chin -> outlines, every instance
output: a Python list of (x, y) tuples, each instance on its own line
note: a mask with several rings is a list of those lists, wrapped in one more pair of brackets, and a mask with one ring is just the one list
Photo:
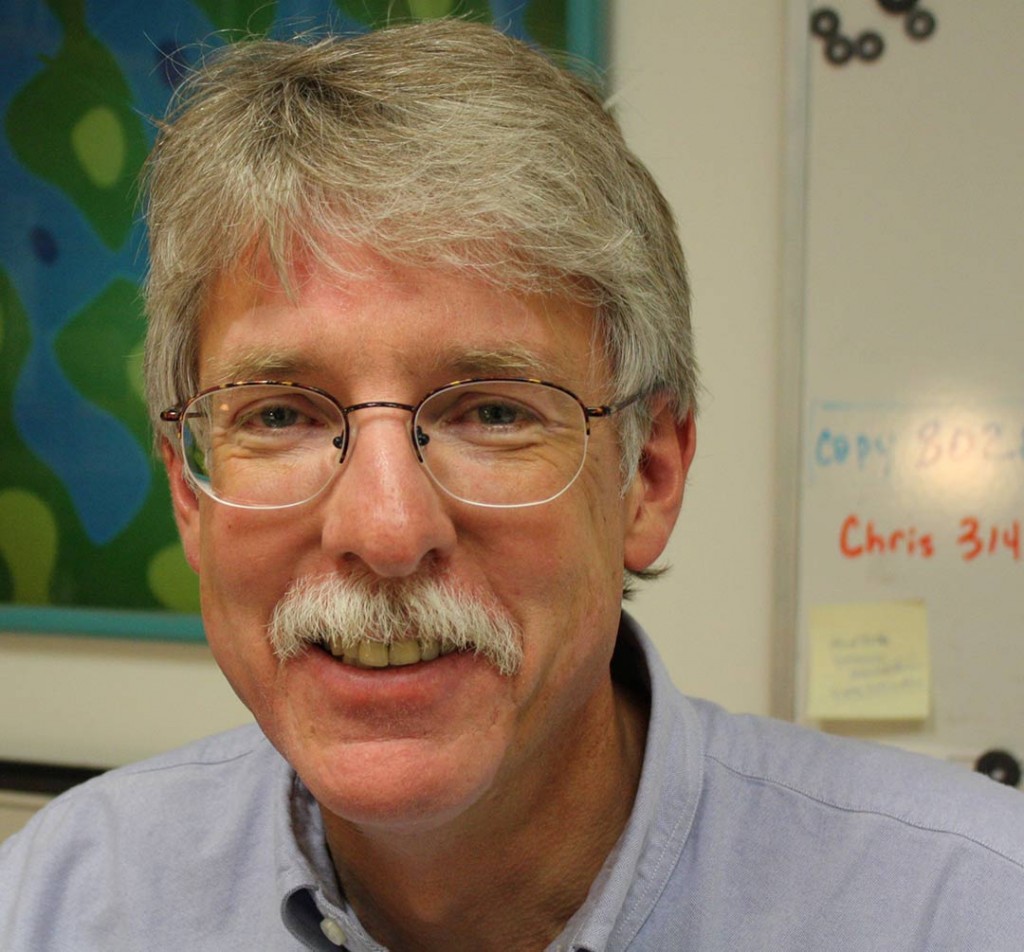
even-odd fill
[(445, 825), (472, 810), (488, 793), (497, 772), (496, 759), (484, 755), (488, 745), (478, 736), (470, 736), (448, 744), (441, 743), (435, 738), (410, 739), (340, 744), (333, 750), (307, 751), (287, 757), (325, 813), (356, 827), (389, 829), (395, 832), (427, 830)]

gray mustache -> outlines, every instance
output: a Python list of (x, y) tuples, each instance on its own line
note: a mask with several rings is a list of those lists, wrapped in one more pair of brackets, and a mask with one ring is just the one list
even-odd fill
[(356, 650), (360, 642), (371, 641), (389, 645), (411, 639), (437, 639), (443, 652), (472, 650), (486, 658), (502, 675), (511, 676), (521, 667), (523, 653), (521, 631), (507, 615), (447, 586), (435, 578), (385, 579), (350, 578), (328, 575), (300, 579), (295, 581), (276, 606), (268, 627), (272, 648), (280, 661), (287, 661), (313, 645), (322, 645), (336, 652)]

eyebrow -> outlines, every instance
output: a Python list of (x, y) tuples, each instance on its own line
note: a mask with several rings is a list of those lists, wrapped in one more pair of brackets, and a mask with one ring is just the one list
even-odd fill
[[(420, 356), (419, 365), (439, 376), (447, 376), (454, 379), (513, 376), (546, 379), (558, 377), (562, 373), (551, 360), (524, 346), (510, 344), (495, 348), (439, 348), (434, 353)], [(206, 363), (206, 371), (219, 383), (234, 381), (263, 379), (300, 380), (321, 369), (320, 363), (297, 351), (283, 348), (273, 350), (255, 349), (212, 359)]]
[(255, 349), (248, 351), (212, 359), (207, 362), (206, 368), (216, 380), (223, 382), (260, 379), (290, 379), (308, 373), (312, 367), (310, 361), (298, 353), (287, 349), (277, 349), (269, 351), (261, 349)]
[(526, 347), (511, 344), (500, 348), (462, 349), (454, 352), (436, 354), (434, 361), (439, 370), (443, 368), (459, 378), (468, 377), (511, 376), (537, 377), (545, 379), (552, 376), (557, 376), (559, 372), (551, 361)]

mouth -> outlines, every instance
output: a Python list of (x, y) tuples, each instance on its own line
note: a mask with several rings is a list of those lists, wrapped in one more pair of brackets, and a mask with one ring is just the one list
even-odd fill
[(358, 668), (369, 669), (381, 669), (389, 667), (401, 667), (430, 662), (459, 650), (455, 645), (444, 645), (436, 638), (399, 640), (388, 644), (377, 641), (364, 640), (351, 647), (342, 647), (327, 643), (319, 643), (318, 647), (344, 663)]

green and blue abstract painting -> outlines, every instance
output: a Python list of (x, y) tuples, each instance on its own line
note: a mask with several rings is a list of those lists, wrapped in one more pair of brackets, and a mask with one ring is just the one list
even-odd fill
[(166, 480), (153, 451), (142, 391), (141, 366), (144, 326), (139, 289), (145, 269), (145, 242), (136, 193), (137, 177), (169, 97), (198, 58), (199, 50), (247, 35), (366, 31), (394, 21), (457, 15), (490, 20), (511, 34), (543, 47), (564, 50), (600, 64), (602, 56), (601, 0), (139, 0), (0, 0), (0, 194), (0, 630), (66, 632), (144, 638), (201, 639), (197, 580), (183, 559), (170, 509)]

